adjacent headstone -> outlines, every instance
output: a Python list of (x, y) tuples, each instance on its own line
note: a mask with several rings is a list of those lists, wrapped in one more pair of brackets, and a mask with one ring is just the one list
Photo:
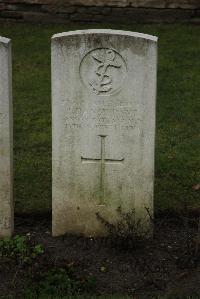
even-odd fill
[(63, 33), (54, 35), (52, 39), (52, 74), (53, 122), (53, 235), (57, 236), (66, 233), (81, 234), (88, 236), (101, 236), (106, 234), (106, 227), (98, 219), (97, 214), (110, 223), (115, 224), (119, 218), (119, 208), (125, 213), (135, 210), (135, 216), (149, 225), (149, 213), (153, 213), (154, 157), (155, 116), (157, 64), (157, 38), (153, 36), (132, 32), (109, 30), (87, 30)]
[(0, 37), (0, 237), (11, 236), (13, 229), (13, 182), (12, 184), (13, 177), (12, 150), (13, 146), (12, 143), (12, 89), (12, 80), (11, 51), (11, 42), (8, 38)]

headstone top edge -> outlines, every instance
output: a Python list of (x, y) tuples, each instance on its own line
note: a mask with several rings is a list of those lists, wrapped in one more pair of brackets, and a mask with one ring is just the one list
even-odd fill
[(0, 43), (9, 44), (11, 41), (11, 39), (0, 36)]
[(70, 36), (82, 35), (97, 34), (101, 34), (127, 36), (131, 37), (140, 38), (148, 40), (155, 42), (157, 42), (158, 38), (158, 37), (151, 35), (140, 33), (136, 32), (119, 30), (107, 29), (88, 29), (84, 30), (79, 30), (64, 32), (56, 34), (55, 33), (52, 37), (52, 40)]

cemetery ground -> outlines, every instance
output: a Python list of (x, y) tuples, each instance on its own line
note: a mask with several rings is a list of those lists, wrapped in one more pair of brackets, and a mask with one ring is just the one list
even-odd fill
[[(119, 299), (129, 295), (132, 298), (200, 298), (200, 229), (199, 218), (200, 214), (199, 193), (199, 167), (198, 142), (200, 74), (199, 69), (200, 27), (189, 25), (153, 25), (117, 26), (118, 29), (129, 30), (152, 34), (159, 37), (157, 116), (156, 146), (155, 193), (155, 218), (154, 225), (155, 231), (153, 240), (138, 238), (137, 231), (132, 229), (122, 216), (122, 228), (126, 227), (125, 233), (120, 227), (109, 237), (104, 239), (85, 238), (66, 235), (58, 238), (51, 238), (51, 111), (50, 78), (50, 37), (55, 33), (83, 28), (100, 27), (92, 25), (37, 25), (12, 23), (0, 25), (0, 35), (11, 38), (13, 46), (13, 87), (14, 109), (14, 147), (15, 225), (15, 237), (0, 242), (0, 298), (69, 298), (73, 295), (87, 293), (104, 298), (110, 294), (119, 294)], [(104, 25), (103, 28), (114, 28), (114, 26)]]

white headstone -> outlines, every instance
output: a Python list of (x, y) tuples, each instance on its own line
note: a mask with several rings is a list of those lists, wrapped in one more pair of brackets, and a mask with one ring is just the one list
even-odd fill
[(8, 38), (0, 37), (0, 237), (11, 236), (13, 229), (13, 171), (12, 158), (13, 154), (12, 125), (12, 76), (11, 53), (11, 42)]
[(155, 116), (157, 64), (157, 38), (153, 36), (132, 32), (109, 30), (85, 30), (63, 33), (54, 35), (52, 39), (52, 80), (53, 120), (53, 235), (55, 236), (67, 233), (82, 234), (89, 236), (100, 236), (106, 234), (106, 227), (97, 219), (96, 212), (112, 224), (117, 223), (119, 215), (117, 211), (119, 206), (124, 213), (135, 210), (135, 215), (148, 223), (149, 217), (146, 209), (153, 213), (154, 157)]

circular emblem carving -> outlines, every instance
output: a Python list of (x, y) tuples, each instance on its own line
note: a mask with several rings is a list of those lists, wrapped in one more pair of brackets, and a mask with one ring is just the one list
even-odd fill
[(108, 96), (113, 94), (119, 91), (122, 86), (127, 73), (127, 67), (125, 61), (121, 55), (116, 51), (112, 49), (106, 48), (99, 48), (94, 50), (93, 50), (86, 54), (82, 60), (80, 67), (80, 75), (83, 82), (86, 87), (97, 95), (102, 96)]

